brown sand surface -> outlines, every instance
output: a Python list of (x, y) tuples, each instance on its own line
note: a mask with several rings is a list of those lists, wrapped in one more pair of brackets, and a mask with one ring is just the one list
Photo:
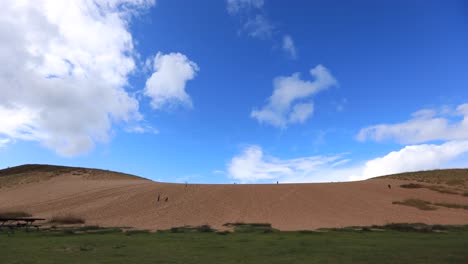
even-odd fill
[[(418, 222), (430, 224), (468, 224), (468, 210), (440, 207), (430, 212), (407, 206), (392, 204), (392, 202), (412, 198), (420, 199), (431, 202), (441, 202), (468, 205), (468, 197), (461, 195), (445, 194), (424, 188), (416, 189), (406, 189), (398, 186), (409, 181), (389, 178), (379, 178), (364, 181), (337, 183), (285, 184), (222, 184), (218, 185), (204, 184), (175, 184), (155, 182), (130, 176), (120, 177), (118, 173), (103, 171), (88, 170), (83, 173), (77, 173), (71, 170), (55, 176), (14, 184), (9, 179), (9, 184), (0, 185), (0, 211), (24, 210), (38, 217), (49, 218), (53, 216), (71, 214), (84, 218), (87, 225), (131, 227), (155, 230), (187, 225), (196, 226), (206, 224), (221, 230), (223, 224), (231, 222), (260, 223), (271, 223), (274, 228), (285, 230), (299, 230), (335, 227), (381, 225), (389, 223)], [(160, 202), (156, 201), (159, 194)], [(389, 183), (393, 188), (388, 188)]]

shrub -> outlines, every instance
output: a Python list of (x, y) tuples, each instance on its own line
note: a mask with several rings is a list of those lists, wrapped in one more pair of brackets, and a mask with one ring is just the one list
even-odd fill
[(84, 224), (85, 222), (86, 221), (82, 218), (77, 216), (71, 215), (65, 215), (63, 216), (55, 216), (50, 219), (49, 223), (60, 224)]
[(205, 233), (208, 232), (214, 232), (214, 230), (208, 225), (200, 225), (202, 226), (195, 227), (196, 231)]

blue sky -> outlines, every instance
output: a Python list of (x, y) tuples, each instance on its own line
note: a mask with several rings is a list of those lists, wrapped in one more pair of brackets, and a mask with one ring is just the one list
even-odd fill
[(465, 1), (271, 1), (266, 0), (186, 1), (119, 0), (73, 1), (67, 4), (52, 1), (10, 1), (0, 4), (0, 35), (3, 39), (0, 48), (4, 63), (0, 68), (0, 168), (28, 163), (39, 163), (100, 168), (131, 173), (159, 181), (216, 183), (297, 182), (347, 181), (406, 171), (453, 167), (468, 167), (468, 7)]

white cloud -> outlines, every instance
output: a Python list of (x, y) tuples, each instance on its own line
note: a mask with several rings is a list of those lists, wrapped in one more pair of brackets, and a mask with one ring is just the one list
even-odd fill
[(464, 154), (468, 153), (468, 141), (452, 141), (440, 145), (430, 144), (415, 145), (407, 146), (397, 151), (390, 152), (389, 154), (360, 163), (350, 164), (351, 159), (343, 158), (344, 154), (332, 156), (314, 156), (291, 159), (282, 159), (265, 155), (261, 147), (253, 145), (245, 148), (242, 153), (232, 158), (231, 162), (227, 166), (227, 174), (230, 178), (238, 180), (243, 183), (274, 181), (278, 180), (282, 182), (322, 182), (363, 180), (374, 177), (404, 172), (448, 168), (452, 161), (459, 159), (459, 165), (467, 167), (468, 160), (463, 160)]
[(154, 72), (151, 77), (147, 80), (144, 94), (152, 98), (151, 105), (154, 109), (159, 109), (165, 106), (172, 106), (180, 104), (188, 107), (192, 107), (192, 101), (186, 90), (186, 83), (190, 80), (194, 79), (197, 71), (199, 71), (197, 64), (191, 61), (184, 55), (180, 53), (174, 53), (166, 54), (158, 53), (155, 57), (153, 63), (153, 68)]
[(294, 59), (297, 58), (297, 54), (295, 45), (293, 40), (291, 36), (289, 35), (285, 35), (283, 38), (282, 48), (290, 57)]
[(313, 112), (313, 103), (298, 103), (297, 101), (308, 99), (313, 95), (337, 84), (337, 82), (328, 70), (323, 65), (319, 65), (310, 70), (310, 74), (316, 79), (313, 81), (308, 81), (300, 79), (299, 72), (287, 77), (279, 77), (275, 78), (273, 83), (274, 89), (273, 93), (268, 99), (268, 103), (260, 110), (254, 109), (251, 113), (251, 117), (256, 119), (261, 123), (267, 123), (277, 127), (285, 128), (288, 124), (305, 122)]
[[(411, 119), (402, 123), (392, 124), (381, 124), (368, 127), (361, 129), (357, 136), (357, 140), (364, 141), (369, 139), (377, 141), (381, 141), (387, 139), (392, 139), (405, 144), (421, 143), (436, 140), (459, 140), (468, 139), (468, 104), (461, 104), (453, 111), (443, 108), (440, 112), (433, 109), (425, 109), (418, 111), (413, 114)], [(462, 120), (452, 120), (453, 116), (462, 117)]]
[(238, 180), (243, 183), (269, 180), (273, 180), (289, 181), (294, 178), (298, 178), (307, 176), (319, 170), (324, 166), (336, 163), (342, 157), (338, 156), (315, 156), (284, 160), (277, 158), (264, 155), (262, 148), (259, 146), (254, 145), (246, 148), (243, 151), (240, 155), (233, 157), (227, 168), (229, 177)]
[(138, 101), (125, 90), (128, 75), (135, 69), (133, 39), (128, 29), (129, 19), (139, 11), (155, 4), (150, 0), (46, 1), (18, 1), (0, 1), (0, 56), (2, 60), (0, 67), (0, 134), (12, 139), (35, 140), (62, 155), (71, 156), (86, 152), (93, 148), (95, 142), (105, 142), (109, 140), (112, 124), (121, 121), (137, 120), (141, 118), (138, 108)]
[[(430, 144), (415, 145), (407, 146), (398, 151), (394, 151), (384, 156), (367, 161), (360, 176), (351, 178), (352, 180), (363, 179), (379, 176), (404, 172), (437, 169), (445, 167), (448, 162), (459, 157), (468, 151), (468, 141), (451, 141), (440, 145)], [(464, 166), (468, 165), (466, 162)]]

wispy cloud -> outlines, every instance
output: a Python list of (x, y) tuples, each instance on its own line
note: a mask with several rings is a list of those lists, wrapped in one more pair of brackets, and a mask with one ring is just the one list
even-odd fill
[(293, 40), (291, 36), (289, 35), (285, 35), (283, 38), (282, 47), (285, 52), (292, 58), (295, 59), (297, 58), (297, 54), (295, 45)]
[[(293, 75), (285, 77), (281, 76), (274, 79), (273, 86), (274, 86), (273, 93), (268, 99), (268, 103), (259, 110), (255, 109), (251, 112), (251, 117), (256, 119), (261, 123), (267, 123), (276, 127), (285, 128), (288, 124), (301, 123), (305, 122), (312, 114), (314, 110), (310, 97), (315, 94), (321, 91), (330, 88), (338, 83), (325, 66), (319, 65), (310, 70), (310, 75), (316, 79), (313, 81), (301, 80), (299, 73), (294, 73)], [(306, 100), (308, 102), (300, 102)]]
[[(440, 145), (432, 144), (412, 145), (376, 158), (352, 164), (348, 154), (343, 154), (327, 156), (310, 156), (291, 159), (283, 159), (265, 154), (260, 146), (253, 145), (246, 148), (238, 155), (234, 157), (227, 165), (227, 176), (243, 183), (282, 181), (280, 182), (322, 182), (363, 180), (374, 177), (404, 172), (446, 168), (450, 163), (468, 153), (468, 141), (452, 141)], [(467, 166), (466, 160), (462, 166)]]
[(226, 0), (226, 7), (228, 14), (239, 18), (241, 25), (240, 33), (244, 33), (253, 38), (265, 40), (271, 40), (281, 45), (281, 48), (290, 58), (295, 59), (297, 58), (297, 51), (293, 39), (289, 34), (285, 34), (281, 39), (277, 36), (282, 34), (281, 33), (267, 15), (265, 9), (265, 2), (262, 0)]
[(254, 9), (259, 9), (263, 8), (264, 4), (264, 0), (228, 0), (226, 1), (227, 7), (227, 11), (228, 9), (229, 14), (234, 15), (241, 14), (250, 11)]
[(334, 156), (314, 156), (291, 159), (281, 159), (274, 157), (265, 155), (261, 147), (259, 146), (253, 145), (244, 149), (240, 155), (233, 157), (227, 168), (229, 177), (230, 177), (244, 183), (251, 182), (256, 182), (268, 180), (289, 180), (289, 178), (298, 177), (302, 177), (317, 171), (324, 166), (332, 164), (341, 159), (340, 155)]
[(401, 143), (407, 144), (427, 142), (437, 140), (461, 140), (468, 139), (468, 104), (461, 104), (454, 110), (443, 108), (442, 110), (428, 109), (423, 109), (412, 114), (412, 118), (402, 123), (390, 124), (381, 124), (368, 127), (361, 129), (356, 138), (361, 141), (369, 140), (382, 141), (388, 139), (395, 140)]

